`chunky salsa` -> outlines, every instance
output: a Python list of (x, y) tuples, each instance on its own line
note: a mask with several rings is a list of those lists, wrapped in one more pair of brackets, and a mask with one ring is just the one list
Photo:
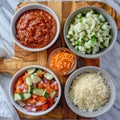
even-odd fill
[(59, 90), (57, 81), (55, 79), (52, 74), (46, 71), (40, 69), (32, 68), (31, 69), (27, 69), (27, 71), (23, 73), (23, 75), (19, 77), (17, 81), (14, 86), (14, 90), (13, 92), (14, 96), (14, 100), (22, 107), (24, 108), (29, 112), (44, 111), (48, 109), (52, 106), (53, 106), (57, 99)]
[(47, 12), (43, 10), (38, 9), (34, 9), (23, 13), (17, 21), (16, 24), (16, 36), (20, 43), (25, 46), (31, 48), (41, 48), (47, 46), (54, 38), (56, 34), (57, 29), (57, 25), (55, 20), (52, 15)]

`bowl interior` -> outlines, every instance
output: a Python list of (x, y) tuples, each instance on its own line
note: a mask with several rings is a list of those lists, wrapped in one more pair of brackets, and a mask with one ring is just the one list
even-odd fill
[[(65, 98), (67, 103), (71, 110), (75, 112), (76, 114), (86, 117), (90, 118), (99, 116), (100, 115), (106, 112), (110, 109), (114, 102), (115, 98), (115, 88), (113, 83), (111, 79), (111, 77), (107, 72), (102, 69), (100, 69), (96, 67), (88, 66), (90, 67), (84, 67), (77, 70), (73, 73), (71, 74), (66, 83), (65, 88)], [(73, 80), (75, 78), (82, 73), (85, 73), (87, 71), (98, 73), (99, 71), (101, 75), (105, 78), (106, 82), (109, 86), (111, 91), (110, 99), (109, 99), (108, 103), (105, 104), (100, 110), (92, 112), (93, 113), (87, 112), (85, 112), (81, 110), (71, 102), (71, 101), (68, 94), (69, 94), (69, 87), (70, 87)]]
[[(42, 51), (48, 48), (54, 44), (58, 37), (60, 32), (60, 23), (58, 18), (55, 12), (50, 8), (44, 5), (40, 4), (33, 4), (31, 5), (27, 5), (19, 9), (15, 14), (12, 19), (11, 26), (10, 25), (10, 30), (11, 34), (15, 41), (17, 45), (26, 50), (35, 52), (38, 51)], [(16, 30), (15, 25), (16, 27), (16, 21), (18, 20), (22, 13), (24, 13), (26, 11), (33, 10), (34, 9), (40, 9), (45, 11), (52, 15), (55, 20), (57, 25), (57, 29), (56, 34), (53, 40), (46, 46), (42, 48), (30, 48), (23, 45), (18, 41), (15, 34), (16, 34)]]
[[(92, 6), (92, 8), (90, 5), (89, 7), (85, 7), (78, 9), (69, 15), (65, 23), (64, 28), (64, 35), (65, 41), (67, 45), (73, 52), (79, 56), (81, 56), (87, 58), (94, 58), (98, 57), (102, 55), (112, 48), (117, 36), (117, 27), (115, 22), (111, 15), (109, 15), (106, 11), (101, 8), (96, 7)], [(66, 36), (68, 32), (68, 30), (70, 26), (70, 24), (78, 13), (85, 13), (91, 10), (94, 10), (98, 12), (98, 13), (102, 13), (103, 15), (106, 19), (110, 25), (111, 27), (111, 33), (112, 37), (110, 41), (109, 47), (106, 48), (100, 51), (94, 55), (95, 54), (85, 54), (81, 53), (76, 50), (75, 49), (70, 43)]]
[[(53, 72), (52, 72), (48, 69), (44, 67), (40, 66), (30, 66), (26, 67), (18, 71), (13, 77), (10, 84), (9, 89), (9, 95), (12, 102), (15, 107), (20, 111), (25, 114), (33, 116), (37, 116), (46, 114), (52, 110), (56, 107), (60, 99), (61, 95), (61, 87), (60, 83), (58, 79)], [(31, 112), (25, 111), (27, 110), (23, 108), (18, 105), (14, 100), (13, 95), (13, 91), (14, 85), (18, 79), (28, 68), (36, 68), (44, 70), (52, 74), (57, 82), (58, 84), (59, 89), (58, 98), (57, 100), (52, 107), (51, 107), (45, 111)]]

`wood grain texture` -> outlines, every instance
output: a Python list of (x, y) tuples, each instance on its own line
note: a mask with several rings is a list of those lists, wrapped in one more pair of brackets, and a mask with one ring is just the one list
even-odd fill
[[(97, 6), (103, 8), (109, 12), (113, 17), (116, 21), (119, 30), (120, 28), (120, 16), (108, 5), (104, 3), (100, 2), (77, 2), (79, 1), (64, 2), (58, 1), (60, 2), (51, 1), (53, 2), (24, 2), (19, 4), (16, 9), (17, 10), (22, 7), (28, 4), (38, 3), (43, 4), (48, 6), (54, 10), (58, 16), (61, 23), (61, 31), (57, 41), (52, 47), (47, 50), (40, 52), (32, 52), (26, 51), (22, 49), (15, 44), (14, 47), (14, 56), (12, 59), (8, 59), (0, 60), (0, 72), (6, 72), (12, 74), (13, 74), (20, 69), (26, 66), (31, 65), (39, 65), (48, 67), (47, 66), (47, 60), (50, 53), (55, 49), (59, 47), (67, 47), (65, 43), (63, 35), (63, 31), (64, 23), (69, 14), (76, 9), (86, 6)], [(65, 77), (57, 75), (61, 83), (62, 89), (62, 96), (60, 101), (57, 107), (51, 112), (46, 115), (35, 117), (25, 115), (18, 111), (19, 114), (21, 118), (31, 118), (31, 120), (35, 120), (35, 118), (38, 118), (42, 120), (47, 119), (51, 120), (56, 119), (75, 119), (88, 120), (85, 118), (83, 118), (77, 115), (70, 110), (67, 105), (65, 101), (64, 94), (64, 86), (68, 77), (69, 76), (65, 76)], [(85, 66), (99, 66), (99, 59), (85, 59), (77, 56), (77, 68), (79, 68)]]

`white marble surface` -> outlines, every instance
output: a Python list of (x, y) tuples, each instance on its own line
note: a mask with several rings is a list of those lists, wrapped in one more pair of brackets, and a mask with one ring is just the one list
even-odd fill
[[(120, 120), (120, 73), (120, 51), (119, 53), (120, 47), (120, 31), (118, 35), (117, 41), (114, 46), (113, 49), (106, 54), (100, 58), (100, 67), (104, 68), (106, 70), (112, 75), (114, 84), (115, 84), (116, 88), (116, 100), (114, 106), (108, 112), (103, 115), (99, 117), (95, 118), (95, 120)], [(10, 29), (9, 31), (11, 19), (14, 14), (14, 10), (16, 6), (20, 1), (25, 1), (23, 0), (0, 0), (0, 47), (4, 48), (6, 50), (7, 54), (6, 58), (9, 58), (13, 56), (13, 40), (10, 35)], [(11, 77), (10, 75), (6, 74), (0, 74), (0, 84), (2, 85), (6, 92), (8, 92), (8, 85), (10, 81)], [(120, 0), (114, 0), (116, 2), (112, 2), (114, 1), (112, 0), (103, 0), (112, 6), (118, 13), (120, 16), (120, 4), (116, 4), (116, 3), (120, 3)], [(36, 0), (32, 0), (34, 1)], [(1, 107), (0, 109), (2, 109)]]

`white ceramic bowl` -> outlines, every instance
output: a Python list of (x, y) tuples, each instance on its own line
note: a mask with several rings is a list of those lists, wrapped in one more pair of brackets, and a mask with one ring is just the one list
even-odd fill
[[(31, 5), (27, 5), (19, 9), (14, 15), (11, 21), (10, 30), (11, 35), (12, 37), (15, 41), (18, 46), (28, 51), (36, 52), (38, 51), (42, 51), (47, 49), (53, 45), (56, 41), (59, 35), (60, 31), (60, 22), (56, 14), (52, 9), (47, 6), (40, 4), (29, 4)], [(15, 29), (16, 25), (16, 22), (22, 13), (23, 13), (29, 10), (33, 10), (31, 9), (39, 9), (43, 10), (47, 12), (53, 16), (55, 20), (57, 25), (57, 29), (56, 34), (53, 40), (46, 46), (42, 48), (30, 48), (23, 45), (18, 41), (15, 35), (16, 33), (16, 27)]]
[[(66, 20), (64, 27), (64, 38), (67, 45), (71, 50), (73, 52), (77, 55), (85, 58), (95, 58), (99, 57), (104, 54), (108, 52), (108, 51), (112, 49), (117, 37), (117, 26), (115, 21), (111, 15), (103, 9), (98, 7), (92, 6), (87, 6), (89, 7), (84, 7), (76, 10), (72, 13), (70, 14)], [(89, 10), (94, 10), (98, 12), (99, 13), (103, 14), (103, 15), (106, 19), (110, 25), (111, 27), (111, 32), (112, 38), (110, 39), (110, 43), (108, 47), (104, 49), (99, 51), (98, 53), (94, 54), (84, 54), (76, 50), (75, 49), (70, 43), (66, 36), (69, 28), (70, 24), (74, 18), (78, 13), (81, 13), (91, 11)]]
[[(101, 115), (105, 113), (111, 108), (114, 103), (115, 99), (115, 87), (111, 79), (111, 75), (110, 77), (109, 73), (102, 69), (97, 67), (91, 66), (86, 66), (88, 67), (83, 67), (78, 69), (70, 75), (65, 85), (65, 89), (64, 92), (66, 101), (71, 110), (77, 114), (81, 116), (83, 116), (89, 118), (93, 118)], [(89, 71), (97, 73), (100, 72), (101, 75), (105, 78), (106, 82), (110, 88), (110, 93), (111, 93), (109, 101), (99, 110), (95, 111), (91, 113), (92, 112), (86, 112), (81, 110), (71, 102), (71, 101), (68, 94), (69, 94), (69, 89), (74, 78), (75, 78), (79, 75), (86, 72), (87, 71)]]
[[(10, 99), (13, 105), (21, 112), (27, 115), (34, 116), (39, 116), (44, 115), (53, 110), (57, 105), (60, 99), (61, 95), (61, 86), (59, 81), (55, 74), (50, 70), (44, 67), (40, 66), (29, 66), (25, 67), (21, 69), (17, 72), (15, 74), (12, 78), (11, 83), (10, 81), (9, 92)], [(13, 94), (13, 87), (17, 80), (18, 80), (18, 76), (19, 77), (29, 68), (36, 68), (47, 71), (47, 72), (51, 73), (54, 77), (58, 84), (59, 91), (57, 100), (56, 101), (53, 106), (48, 109), (44, 111), (33, 112), (29, 112), (25, 109), (23, 108), (14, 101)]]

